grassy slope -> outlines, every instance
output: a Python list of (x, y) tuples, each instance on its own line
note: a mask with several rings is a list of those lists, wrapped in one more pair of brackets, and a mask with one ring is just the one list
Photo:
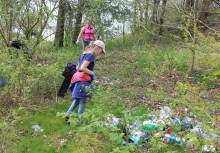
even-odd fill
[[(110, 51), (103, 57), (99, 58), (96, 64), (96, 72), (98, 80), (107, 80), (114, 83), (109, 86), (97, 85), (98, 91), (87, 105), (86, 111), (95, 111), (93, 113), (98, 117), (103, 118), (105, 114), (123, 115), (122, 112), (127, 109), (132, 110), (133, 116), (147, 114), (156, 103), (160, 103), (163, 105), (168, 105), (173, 106), (175, 102), (170, 103), (170, 100), (166, 101), (163, 99), (175, 99), (174, 90), (176, 82), (175, 78), (169, 78), (168, 75), (164, 75), (162, 80), (158, 75), (155, 66), (162, 57), (158, 56), (151, 56), (150, 51), (157, 50), (158, 54), (159, 55), (160, 52), (156, 46), (141, 46), (143, 47), (134, 46), (133, 48)], [(97, 133), (88, 134), (84, 132), (80, 133), (76, 132), (76, 127), (68, 126), (62, 118), (56, 116), (57, 112), (65, 112), (71, 104), (72, 99), (67, 95), (64, 99), (58, 99), (58, 101), (50, 107), (41, 111), (29, 112), (21, 110), (18, 114), (20, 122), (15, 127), (16, 139), (13, 134), (11, 138), (14, 143), (4, 140), (5, 144), (5, 150), (9, 152), (17, 153), (24, 152), (36, 153), (65, 152), (109, 152), (117, 146), (110, 142), (104, 142), (107, 140)], [(186, 52), (178, 53), (174, 50), (170, 48), (169, 52), (179, 59), (188, 56)], [(158, 148), (158, 152), (161, 149), (168, 152), (171, 150), (178, 150), (181, 152), (185, 152), (183, 148), (168, 146), (165, 148)], [(44, 130), (42, 133), (33, 131), (31, 127), (36, 124), (40, 125)], [(180, 63), (176, 62), (176, 66), (182, 69), (188, 64), (184, 59)], [(141, 147), (140, 152), (148, 150)], [(64, 52), (71, 55), (71, 50)], [(57, 57), (64, 54), (57, 52)], [(168, 74), (168, 72), (164, 70), (164, 74)], [(73, 57), (77, 60), (77, 55)]]

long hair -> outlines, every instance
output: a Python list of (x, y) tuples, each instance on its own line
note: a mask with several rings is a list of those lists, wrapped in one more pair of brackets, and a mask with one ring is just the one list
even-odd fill
[(95, 49), (99, 46), (94, 45), (92, 40), (89, 45), (85, 48), (84, 52), (87, 52)]

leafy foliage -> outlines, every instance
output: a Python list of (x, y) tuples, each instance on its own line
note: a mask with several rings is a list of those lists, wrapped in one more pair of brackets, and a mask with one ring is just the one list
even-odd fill
[[(81, 51), (80, 48), (65, 48), (57, 50), (50, 44), (45, 42), (44, 44), (38, 46), (38, 51), (32, 61), (26, 59), (22, 52), (16, 54), (16, 50), (6, 50), (0, 53), (1, 62), (0, 66), (2, 74), (7, 80), (7, 84), (0, 92), (1, 100), (1, 111), (5, 116), (1, 118), (2, 123), (0, 137), (4, 140), (1, 144), (1, 151), (16, 152), (15, 147), (8, 146), (18, 146), (17, 152), (59, 152), (85, 152), (89, 150), (96, 152), (165, 152), (176, 151), (183, 152), (191, 150), (172, 143), (165, 143), (153, 137), (146, 147), (142, 147), (135, 145), (122, 146), (123, 139), (128, 139), (121, 130), (122, 127), (126, 127), (134, 122), (134, 117), (138, 116), (141, 123), (150, 117), (146, 114), (156, 115), (158, 112), (153, 111), (154, 105), (159, 104), (170, 107), (174, 109), (178, 108), (183, 115), (186, 115), (184, 109), (189, 107), (193, 114), (196, 114), (198, 121), (203, 123), (201, 127), (202, 130), (210, 131), (213, 129), (215, 133), (219, 133), (218, 122), (219, 98), (216, 93), (211, 93), (206, 85), (204, 76), (209, 77), (219, 77), (214, 73), (210, 73), (218, 70), (218, 61), (216, 56), (205, 57), (198, 53), (198, 58), (197, 73), (187, 77), (187, 62), (189, 58), (188, 51), (183, 49), (179, 50), (178, 46), (172, 46), (161, 44), (153, 45), (153, 43), (159, 43), (141, 34), (132, 45), (132, 37), (126, 37), (125, 46), (121, 45), (122, 39), (114, 40), (111, 45), (107, 46), (108, 54), (98, 59), (96, 65), (97, 83), (94, 83), (95, 88), (95, 92), (91, 100), (87, 102), (86, 110), (82, 115), (78, 116), (76, 112), (72, 113), (69, 120), (70, 126), (64, 122), (65, 113), (72, 101), (68, 95), (63, 99), (57, 99), (56, 93), (63, 79), (61, 75), (63, 69), (67, 61), (77, 61), (79, 55)], [(203, 144), (209, 144), (209, 141), (192, 134), (188, 135), (178, 135), (179, 136), (189, 138), (193, 140), (194, 149), (201, 152)], [(106, 125), (107, 119), (111, 113), (120, 119), (120, 124), (112, 127), (111, 123)], [(42, 133), (34, 131), (31, 126), (37, 124), (45, 130)], [(216, 80), (214, 78), (212, 88), (217, 90)], [(178, 132), (179, 126), (173, 128), (174, 134)], [(153, 41), (149, 44), (146, 40)], [(35, 149), (37, 145), (39, 149)]]

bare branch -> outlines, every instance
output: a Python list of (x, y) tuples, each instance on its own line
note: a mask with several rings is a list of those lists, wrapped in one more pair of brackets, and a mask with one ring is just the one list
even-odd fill
[(55, 32), (52, 32), (52, 33), (43, 38), (42, 40), (45, 40), (51, 36), (55, 34)]
[(183, 13), (176, 4), (175, 5), (172, 1), (168, 1), (175, 7), (173, 8), (176, 8), (178, 12), (182, 14)]
[(220, 31), (218, 31), (210, 27), (206, 24), (200, 20), (198, 19), (197, 21), (201, 23), (206, 27), (211, 30), (215, 32), (220, 32)]
[[(181, 28), (185, 30), (183, 31), (186, 31), (188, 34), (192, 42), (194, 40), (193, 37), (187, 28), (183, 26), (176, 27), (171, 25), (167, 25), (163, 24), (164, 25), (160, 25), (164, 27), (169, 27), (177, 29)], [(159, 26), (159, 24), (153, 23), (155, 25)], [(146, 28), (143, 29), (147, 30)], [(155, 35), (154, 33), (153, 35)], [(165, 38), (164, 36), (163, 38)], [(149, 32), (150, 31), (148, 31), (148, 32)], [(152, 34), (152, 33), (151, 32), (151, 34)], [(159, 37), (159, 36), (158, 35), (158, 37)]]
[(159, 37), (164, 39), (168, 39), (169, 38), (165, 37), (155, 34), (148, 30), (145, 26), (141, 25), (140, 25), (144, 30), (154, 36)]

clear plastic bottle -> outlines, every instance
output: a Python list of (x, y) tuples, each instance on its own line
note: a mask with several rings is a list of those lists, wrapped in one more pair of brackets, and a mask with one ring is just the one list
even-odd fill
[(165, 134), (164, 136), (164, 140), (168, 142), (174, 142), (178, 144), (182, 144), (181, 139), (180, 138), (175, 136), (171, 136), (170, 134)]
[(132, 127), (134, 130), (138, 130), (140, 128), (139, 119), (140, 118), (136, 117), (134, 119), (135, 121), (132, 125)]
[(174, 120), (173, 119), (174, 124), (178, 124), (182, 121), (181, 120), (177, 115)]
[(132, 140), (134, 144), (138, 144), (140, 139), (140, 136), (138, 134), (134, 134), (131, 138), (131, 140)]

